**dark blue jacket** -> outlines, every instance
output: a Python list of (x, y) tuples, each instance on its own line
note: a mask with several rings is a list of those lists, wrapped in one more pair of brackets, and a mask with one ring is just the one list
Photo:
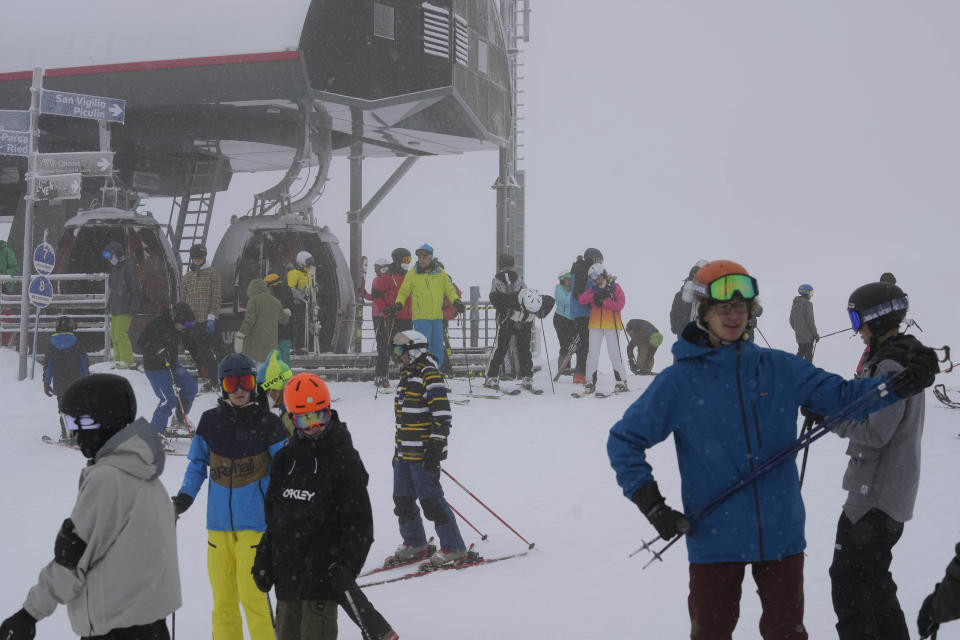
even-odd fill
[(44, 383), (50, 383), (55, 394), (60, 397), (71, 383), (89, 373), (87, 354), (79, 347), (77, 336), (71, 332), (52, 334), (44, 353), (43, 378)]
[[(759, 347), (743, 340), (717, 349), (708, 344), (706, 334), (690, 322), (672, 349), (676, 362), (661, 372), (611, 429), (607, 446), (609, 458), (625, 495), (630, 498), (638, 488), (654, 479), (645, 450), (673, 435), (680, 472), (683, 509), (689, 515), (797, 438), (797, 412), (800, 405), (824, 416), (836, 412), (881, 383), (878, 377), (847, 381), (787, 352)], [(805, 515), (796, 465), (791, 458), (756, 479), (699, 522), (686, 538), (690, 563), (771, 561), (801, 552), (805, 547), (804, 531)], [(892, 393), (871, 409), (875, 411), (898, 400)]]

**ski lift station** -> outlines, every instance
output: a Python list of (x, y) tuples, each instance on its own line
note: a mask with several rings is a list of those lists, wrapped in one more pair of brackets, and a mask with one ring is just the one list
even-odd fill
[[(365, 223), (377, 224), (374, 209), (420, 157), (498, 150), (498, 166), (491, 166), (491, 183), (497, 190), (497, 246), (490, 251), (513, 254), (520, 269), (523, 264), (523, 173), (517, 166), (516, 92), (518, 44), (527, 39), (529, 0), (277, 0), (269, 4), (220, 0), (131, 3), (127, 0), (93, 0), (83, 3), (61, 3), (33, 30), (37, 16), (28, 3), (14, 3), (5, 14), (9, 28), (0, 65), (0, 131), (0, 137), (30, 135), (29, 147), (0, 143), (0, 219), (12, 224), (8, 242), (27, 271), (30, 251), (45, 238), (57, 248), (57, 274), (103, 272), (99, 253), (105, 240), (121, 240), (135, 257), (152, 306), (159, 308), (175, 299), (191, 245), (204, 243), (223, 282), (223, 318), (242, 312), (248, 282), (290, 263), (299, 246), (317, 259), (319, 287), (337, 303), (321, 318), (322, 336), (312, 348), (313, 355), (350, 352)], [(337, 239), (313, 213), (335, 157), (350, 163), (349, 239)], [(30, 162), (80, 156), (99, 151), (99, 170), (65, 169), (80, 172), (79, 191), (69, 194), (26, 180), (39, 171)], [(276, 171), (278, 183), (255, 196), (245, 211), (218, 211), (215, 196), (227, 190), (235, 173)], [(366, 203), (361, 190), (364, 158), (397, 157), (396, 170)], [(169, 221), (138, 211), (139, 201), (148, 198), (172, 198)], [(231, 224), (217, 247), (206, 242), (212, 216), (230, 217)], [(309, 185), (294, 196), (292, 183)], [(7, 294), (0, 304), (12, 305)]]

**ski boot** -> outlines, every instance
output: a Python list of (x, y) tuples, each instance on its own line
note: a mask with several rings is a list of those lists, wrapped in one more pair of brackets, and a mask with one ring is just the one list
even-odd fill
[(620, 381), (615, 384), (614, 388), (614, 392), (616, 393), (629, 391), (626, 381)]
[(467, 550), (451, 551), (441, 549), (432, 554), (430, 557), (429, 565), (434, 568), (437, 568), (448, 565), (460, 564), (468, 560), (469, 555)]
[(596, 385), (592, 382), (584, 382), (584, 394), (593, 394), (596, 390)]
[(522, 388), (532, 391), (534, 389), (532, 379), (530, 376), (522, 378), (521, 385)]
[(374, 379), (375, 386), (384, 389), (390, 389), (390, 384), (387, 378), (383, 377), (378, 377)]
[(393, 554), (386, 558), (383, 565), (385, 568), (404, 565), (431, 557), (436, 551), (436, 547), (430, 543), (420, 546), (413, 546), (401, 543)]
[(500, 391), (499, 378), (494, 376), (486, 378), (483, 384), (484, 388), (493, 389), (491, 390)]

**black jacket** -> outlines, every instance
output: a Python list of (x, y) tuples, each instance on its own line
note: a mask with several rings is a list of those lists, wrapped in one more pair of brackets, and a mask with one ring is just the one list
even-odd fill
[(343, 566), (354, 579), (365, 563), (373, 538), (373, 520), (367, 487), (368, 475), (345, 425), (334, 410), (323, 436), (315, 441), (295, 433), (273, 459), (270, 482), (265, 502), (267, 529), (258, 550), (258, 557), (269, 558), (278, 600), (338, 600), (342, 594), (330, 586), (330, 573)]
[(108, 281), (110, 290), (107, 305), (107, 310), (110, 315), (124, 315), (141, 313), (142, 303), (141, 287), (135, 267), (128, 258), (122, 258), (116, 265), (112, 266)]
[(199, 352), (199, 348), (186, 329), (182, 332), (176, 329), (168, 309), (149, 322), (139, 337), (138, 346), (143, 356), (143, 367), (145, 371), (165, 369), (168, 365), (176, 364), (181, 343), (190, 354), (194, 362), (203, 362)]

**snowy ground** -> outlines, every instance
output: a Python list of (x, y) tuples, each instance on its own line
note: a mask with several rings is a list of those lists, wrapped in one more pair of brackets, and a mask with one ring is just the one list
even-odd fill
[[(679, 638), (687, 636), (685, 551), (680, 544), (666, 553), (665, 562), (641, 571), (645, 557), (627, 558), (653, 531), (636, 508), (621, 496), (604, 454), (607, 430), (650, 379), (631, 377), (632, 393), (601, 400), (570, 398), (571, 383), (559, 384), (553, 396), (545, 372), (536, 381), (547, 390), (543, 396), (523, 395), (454, 406), (454, 427), (447, 469), (537, 547), (528, 557), (368, 589), (370, 598), (404, 638), (430, 639), (633, 638)], [(50, 559), (56, 531), (74, 502), (77, 476), (85, 461), (78, 452), (41, 443), (41, 434), (57, 435), (56, 402), (43, 396), (39, 380), (16, 383), (16, 354), (0, 350), (0, 399), (6, 415), (6, 446), (0, 449), (0, 464), (9, 471), (6, 491), (0, 492), (0, 512), (6, 516), (2, 547), (4, 579), (0, 594), (0, 615), (5, 616), (19, 608), (40, 567)], [(923, 598), (940, 577), (960, 534), (960, 516), (955, 508), (960, 412), (943, 407), (928, 393), (922, 484), (915, 516), (895, 550), (894, 571), (910, 625)], [(812, 639), (834, 636), (828, 574), (835, 526), (844, 496), (839, 487), (846, 461), (843, 443), (831, 435), (813, 445), (804, 490), (808, 509), (806, 582), (807, 624)], [(377, 535), (367, 565), (373, 568), (399, 541), (392, 512), (390, 460), (393, 430), (390, 393), (374, 401), (370, 383), (331, 383), (336, 407), (348, 424), (369, 472)], [(210, 638), (210, 590), (205, 567), (205, 491), (179, 524), (180, 560), (184, 605), (177, 613), (177, 637), (191, 639)], [(449, 501), (490, 538), (485, 542), (462, 522), (463, 536), (490, 557), (523, 550), (526, 545), (444, 477)], [(672, 504), (678, 505), (678, 477), (672, 445), (668, 442), (652, 450), (651, 459), (661, 487)], [(756, 638), (760, 604), (747, 577), (736, 639)], [(73, 638), (62, 606), (52, 618), (39, 622), (39, 638)], [(136, 389), (141, 413), (149, 415), (156, 403), (143, 373), (125, 372)], [(172, 494), (179, 489), (186, 463), (185, 457), (169, 457), (163, 479)], [(194, 420), (215, 402), (212, 393), (201, 396), (190, 415)], [(340, 638), (359, 639), (360, 633), (343, 614)], [(960, 637), (960, 622), (944, 628), (941, 639)], [(453, 380), (454, 391), (466, 391), (467, 380)], [(601, 379), (600, 388), (613, 387), (609, 376)], [(958, 385), (947, 377), (948, 389)]]

